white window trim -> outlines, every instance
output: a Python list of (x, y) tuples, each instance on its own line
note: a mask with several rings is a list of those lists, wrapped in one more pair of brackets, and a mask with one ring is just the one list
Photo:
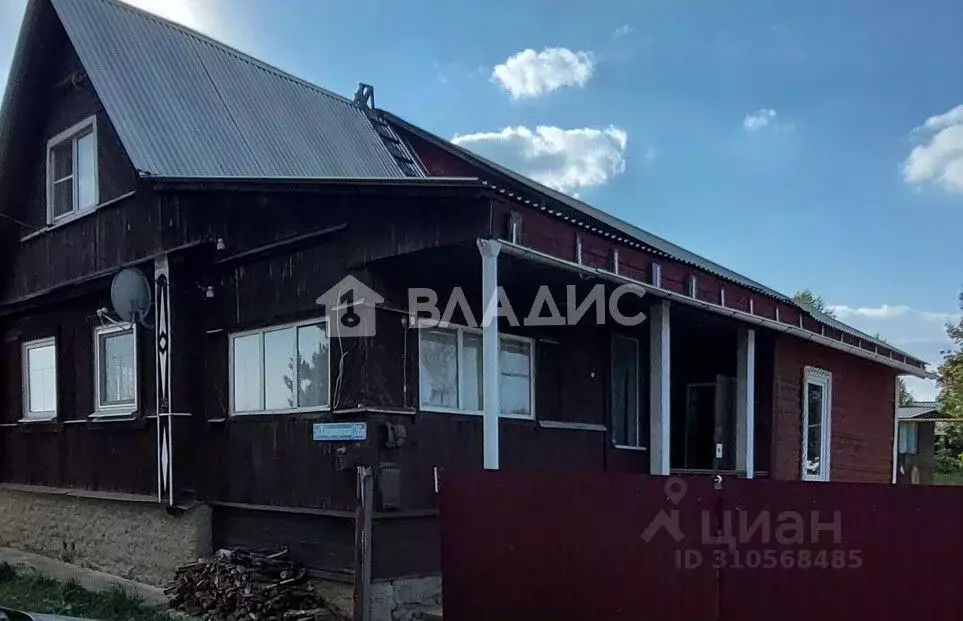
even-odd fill
[[(282, 324), (274, 324), (240, 332), (230, 333), (228, 338), (229, 360), (229, 416), (236, 416), (281, 415), (330, 411), (332, 398), (332, 359), (331, 338), (327, 316)], [(234, 373), (235, 363), (234, 341), (239, 338), (258, 334), (262, 335), (260, 340), (261, 390), (260, 401), (262, 408), (265, 402), (264, 365), (264, 335), (268, 333), (293, 328), (295, 329), (295, 356), (298, 348), (297, 328), (305, 326), (321, 324), (325, 325), (325, 338), (328, 345), (327, 394), (327, 404), (319, 406), (307, 406), (294, 408), (249, 410), (239, 411), (235, 409)]]
[[(51, 138), (47, 143), (46, 167), (47, 225), (57, 224), (71, 220), (96, 209), (100, 202), (99, 181), (99, 158), (97, 117), (93, 115), (83, 120)], [(73, 142), (72, 153), (73, 179), (72, 183), (73, 205), (71, 211), (55, 218), (53, 212), (53, 188), (54, 184), (52, 155), (54, 148), (69, 140)], [(78, 208), (78, 186), (76, 177), (77, 155), (75, 136), (91, 127), (95, 159), (93, 173), (95, 204), (85, 209)]]
[[(831, 468), (832, 384), (832, 374), (825, 370), (814, 367), (808, 366), (804, 369), (802, 388), (802, 423), (801, 446), (801, 469), (803, 481), (829, 481)], [(810, 384), (822, 385), (823, 391), (824, 417), (820, 427), (821, 436), (820, 441), (820, 472), (817, 476), (808, 474), (806, 466), (808, 459), (808, 444), (807, 439), (809, 423), (809, 401), (807, 391)]]
[[(646, 450), (642, 443), (643, 437), (642, 428), (642, 419), (641, 415), (642, 411), (641, 396), (641, 383), (639, 375), (641, 371), (641, 354), (640, 343), (638, 339), (621, 334), (612, 334), (612, 340), (619, 339), (630, 341), (635, 345), (636, 369), (637, 375), (635, 384), (636, 392), (636, 437), (635, 444), (619, 444), (615, 441), (614, 434), (615, 427), (614, 420), (609, 421), (613, 432), (612, 442), (614, 448), (618, 449), (637, 450)], [(614, 371), (614, 356), (610, 356), (610, 373)], [(612, 389), (611, 376), (610, 375), (609, 387), (610, 393)], [(610, 400), (614, 398), (614, 394), (610, 394)]]
[[(484, 410), (474, 410), (433, 405), (423, 403), (420, 388), (422, 349), (421, 330), (444, 330), (456, 332), (456, 359), (458, 366), (456, 380), (458, 388), (458, 398), (460, 402), (463, 394), (463, 376), (461, 372), (461, 364), (463, 349), (463, 335), (467, 333), (481, 336), (483, 332), (479, 329), (451, 324), (438, 325), (420, 320), (418, 326), (418, 371), (419, 393), (419, 410), (427, 412), (484, 416)], [(523, 420), (534, 420), (536, 416), (535, 383), (535, 339), (504, 333), (499, 334), (500, 346), (502, 340), (512, 340), (529, 344), (529, 369), (530, 415), (521, 415), (499, 413), (500, 418)], [(483, 386), (479, 386), (479, 390), (483, 390)]]
[[(137, 412), (139, 406), (140, 378), (140, 366), (138, 346), (138, 334), (137, 323), (129, 326), (118, 325), (104, 326), (99, 326), (94, 329), (93, 351), (94, 363), (94, 382), (95, 410), (90, 418), (99, 418), (121, 416), (129, 416)], [(134, 404), (108, 405), (103, 405), (101, 399), (101, 393), (100, 373), (102, 363), (100, 349), (100, 339), (102, 335), (131, 331), (133, 338), (134, 384)]]
[(22, 371), (23, 402), (21, 422), (38, 422), (55, 420), (57, 416), (57, 408), (53, 411), (33, 412), (30, 408), (30, 398), (29, 363), (28, 354), (30, 350), (54, 346), (54, 384), (56, 407), (59, 408), (59, 375), (56, 337), (50, 337), (24, 342), (21, 349)]

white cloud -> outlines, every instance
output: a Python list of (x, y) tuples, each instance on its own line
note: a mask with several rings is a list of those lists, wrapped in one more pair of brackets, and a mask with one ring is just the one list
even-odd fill
[[(960, 320), (959, 313), (920, 310), (906, 305), (884, 305), (876, 307), (854, 307), (846, 305), (830, 305), (829, 308), (835, 311), (839, 319), (871, 335), (879, 334), (884, 339), (896, 347), (930, 363), (930, 370), (934, 370), (942, 359), (942, 351), (951, 347), (952, 343), (947, 337), (945, 331), (945, 323)], [(907, 378), (908, 385), (916, 398), (922, 400), (931, 400), (936, 397), (937, 387), (934, 381)]]
[(570, 193), (579, 189), (603, 184), (625, 170), (625, 151), (627, 144), (627, 132), (614, 126), (603, 129), (587, 128), (566, 129), (550, 126), (539, 126), (534, 129), (519, 126), (505, 128), (500, 131), (457, 135), (451, 140), (456, 144), (466, 147), (553, 188)]
[(963, 193), (963, 104), (942, 114), (929, 117), (921, 126), (913, 130), (913, 136), (921, 141), (911, 152), (903, 164), (903, 175), (905, 180), (910, 183), (932, 182), (951, 192)]
[(188, 0), (122, 0), (128, 4), (152, 13), (194, 29), (199, 29), (201, 25), (196, 8), (196, 4)]
[(899, 305), (893, 306), (884, 304), (878, 307), (858, 307), (854, 308), (846, 305), (828, 305), (829, 309), (835, 312), (840, 319), (844, 320), (854, 317), (861, 317), (873, 319), (881, 319), (902, 317), (912, 315), (924, 320), (938, 323), (942, 325), (950, 321), (957, 321), (961, 316), (956, 313), (935, 312), (918, 310), (905, 305)]
[(491, 80), (499, 84), (510, 93), (513, 99), (536, 97), (567, 86), (582, 87), (592, 76), (595, 63), (592, 53), (583, 51), (574, 52), (566, 48), (547, 48), (539, 52), (528, 48), (508, 58), (505, 62), (494, 67), (491, 74)]
[(617, 28), (614, 32), (614, 37), (621, 37), (629, 35), (633, 32), (633, 27), (629, 24), (623, 24)]
[(760, 109), (745, 116), (743, 122), (743, 127), (748, 131), (755, 131), (763, 129), (775, 120), (777, 113), (774, 109), (769, 108), (767, 109)]

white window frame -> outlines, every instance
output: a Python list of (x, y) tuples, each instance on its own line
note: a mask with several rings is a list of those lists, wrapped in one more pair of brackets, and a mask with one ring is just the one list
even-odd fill
[[(832, 381), (832, 374), (828, 371), (815, 367), (807, 366), (804, 370), (802, 386), (802, 409), (801, 462), (802, 481), (829, 481), (831, 469)], [(811, 384), (820, 386), (823, 390), (823, 411), (819, 414), (823, 417), (820, 426), (820, 471), (818, 475), (807, 474), (808, 450), (809, 409), (808, 388)]]
[[(95, 410), (91, 417), (108, 417), (124, 415), (131, 415), (137, 412), (139, 406), (140, 388), (140, 368), (137, 323), (129, 326), (117, 325), (99, 326), (94, 329), (93, 351), (94, 363), (94, 382)], [(102, 366), (100, 340), (102, 336), (130, 331), (133, 336), (134, 384), (134, 399), (133, 404), (103, 405), (101, 395), (101, 370)]]
[[(87, 212), (94, 210), (100, 202), (99, 181), (99, 165), (98, 132), (96, 116), (90, 116), (53, 137), (47, 142), (46, 170), (47, 220), (48, 225), (69, 220)], [(53, 192), (54, 183), (58, 180), (53, 179), (54, 170), (53, 159), (53, 149), (68, 141), (72, 142), (72, 208), (70, 212), (54, 217)], [(81, 134), (85, 134), (89, 128), (93, 139), (94, 157), (93, 176), (95, 204), (81, 210), (78, 205), (77, 158), (77, 139)]]
[[(229, 416), (279, 415), (330, 411), (332, 406), (332, 356), (330, 327), (326, 316), (306, 320), (281, 324), (276, 324), (229, 334), (228, 342), (229, 356), (229, 379), (228, 383), (229, 397)], [(325, 325), (325, 339), (328, 345), (327, 394), (327, 404), (320, 406), (307, 406), (291, 408), (273, 409), (265, 409), (264, 354), (264, 335), (272, 332), (294, 328), (295, 332), (295, 360), (298, 354), (297, 349), (298, 345), (297, 332), (298, 328), (312, 325)], [(235, 405), (234, 374), (235, 366), (235, 350), (234, 343), (236, 339), (253, 335), (261, 335), (259, 346), (261, 380), (260, 403), (262, 409), (237, 411)]]
[[(461, 407), (464, 390), (463, 384), (464, 380), (461, 368), (463, 349), (464, 333), (482, 336), (483, 330), (450, 324), (444, 325), (435, 325), (420, 323), (418, 327), (418, 366), (419, 410), (428, 412), (475, 415), (483, 416), (484, 410), (465, 409)], [(456, 359), (458, 366), (456, 377), (458, 392), (459, 407), (454, 408), (428, 404), (423, 402), (420, 388), (421, 384), (422, 332), (436, 330), (456, 332), (457, 339)], [(499, 355), (501, 351), (501, 341), (506, 340), (527, 343), (529, 348), (529, 371), (530, 413), (526, 415), (507, 414), (500, 412), (498, 417), (503, 418), (523, 420), (534, 420), (536, 413), (535, 386), (535, 339), (503, 333), (499, 336)], [(478, 388), (484, 394), (484, 384)]]
[[(47, 421), (56, 419), (59, 406), (59, 381), (57, 347), (56, 337), (50, 337), (29, 341), (23, 343), (21, 350), (23, 398), (22, 421), (29, 422)], [(54, 375), (55, 409), (51, 411), (32, 411), (30, 404), (30, 381), (29, 354), (30, 350), (51, 347), (54, 347)]]
[[(640, 450), (644, 449), (642, 425), (641, 383), (640, 378), (642, 361), (640, 344), (639, 339), (621, 334), (615, 333), (611, 336), (613, 343), (617, 338), (633, 343), (635, 350), (635, 358), (636, 376), (635, 380), (636, 400), (635, 416), (636, 420), (636, 435), (634, 444), (619, 444), (614, 436), (615, 428), (614, 412), (609, 412), (612, 417), (610, 421), (612, 433), (612, 445), (617, 449)], [(614, 372), (615, 360), (613, 346), (610, 357), (609, 397), (610, 402), (614, 401), (614, 395), (611, 376)]]

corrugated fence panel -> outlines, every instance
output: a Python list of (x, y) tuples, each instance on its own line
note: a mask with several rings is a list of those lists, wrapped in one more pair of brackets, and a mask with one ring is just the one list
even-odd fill
[[(673, 569), (677, 561), (674, 539), (665, 532), (656, 533), (648, 543), (643, 538), (644, 531), (670, 502), (665, 499), (665, 478), (563, 474), (553, 475), (489, 472), (445, 473), (441, 494), (443, 580), (445, 617), (459, 621), (500, 620), (650, 619), (664, 621), (716, 618), (716, 573), (709, 565), (687, 570), (683, 581)], [(678, 511), (683, 532), (699, 532), (701, 512), (712, 509), (712, 484), (705, 478), (686, 481), (689, 489), (673, 508)]]
[(963, 617), (963, 489), (862, 484), (817, 484), (761, 480), (726, 480), (719, 491), (708, 478), (474, 472), (445, 474), (441, 492), (442, 546), (445, 615), (456, 620), (522, 619), (704, 621), (851, 619), (943, 621)]

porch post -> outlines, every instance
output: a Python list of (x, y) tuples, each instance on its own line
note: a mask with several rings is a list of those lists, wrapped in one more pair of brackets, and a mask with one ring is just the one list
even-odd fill
[(650, 474), (668, 475), (670, 471), (671, 436), (670, 385), (670, 303), (666, 300), (662, 300), (651, 307), (649, 318), (650, 326)]
[(483, 338), (482, 342), (483, 356), (483, 402), (484, 406), (483, 421), (483, 443), (484, 469), (499, 470), (499, 422), (500, 404), (499, 381), (500, 374), (499, 363), (499, 333), (497, 317), (498, 291), (498, 258), (501, 248), (501, 243), (494, 240), (479, 239), (477, 243), (482, 260), (482, 316)]
[(737, 375), (736, 464), (736, 469), (746, 473), (745, 477), (750, 479), (754, 477), (754, 438), (755, 434), (754, 413), (754, 400), (755, 390), (754, 386), (755, 368), (755, 331), (751, 329), (740, 328), (738, 332)]

